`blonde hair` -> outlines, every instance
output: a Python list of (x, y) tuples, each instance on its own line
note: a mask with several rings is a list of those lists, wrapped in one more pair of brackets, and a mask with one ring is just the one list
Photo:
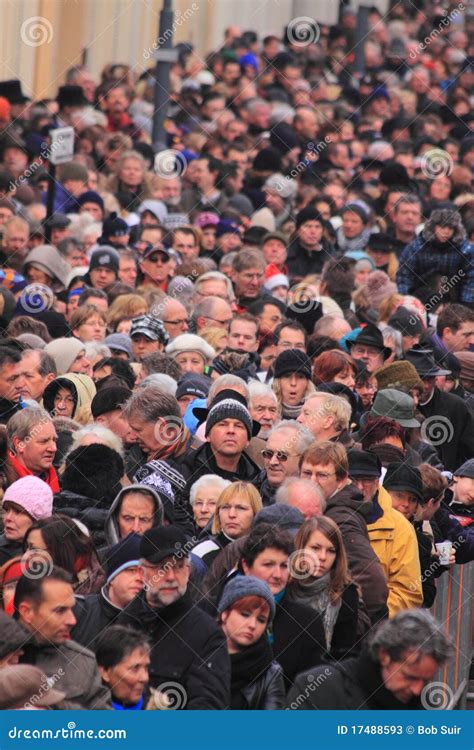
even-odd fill
[(228, 486), (220, 495), (217, 502), (212, 527), (212, 534), (219, 534), (222, 530), (219, 514), (219, 510), (224, 504), (237, 497), (248, 500), (251, 506), (255, 516), (263, 507), (261, 496), (257, 489), (250, 483), (241, 481), (237, 481)]
[[(272, 388), (277, 398), (281, 407), (282, 403), (281, 384), (281, 378), (274, 378), (272, 384)], [(316, 392), (315, 386), (311, 380), (308, 381), (305, 393), (303, 396), (303, 403), (309, 397)]]
[(217, 353), (220, 353), (226, 347), (219, 344), (223, 338), (228, 338), (228, 333), (222, 328), (210, 326), (201, 330), (199, 334), (204, 340), (214, 348)]
[(144, 297), (138, 294), (131, 293), (118, 296), (111, 305), (107, 313), (107, 326), (110, 331), (114, 332), (121, 321), (125, 319), (132, 319), (148, 312), (149, 307), (147, 302)]

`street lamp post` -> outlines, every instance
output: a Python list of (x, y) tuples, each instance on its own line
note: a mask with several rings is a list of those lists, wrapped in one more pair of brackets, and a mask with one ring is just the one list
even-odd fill
[(159, 35), (156, 52), (154, 56), (156, 63), (155, 71), (154, 102), (152, 141), (154, 153), (161, 151), (167, 147), (164, 123), (166, 117), (170, 92), (170, 67), (178, 58), (177, 51), (173, 49), (174, 15), (172, 4), (173, 0), (163, 0), (163, 7), (160, 12)]

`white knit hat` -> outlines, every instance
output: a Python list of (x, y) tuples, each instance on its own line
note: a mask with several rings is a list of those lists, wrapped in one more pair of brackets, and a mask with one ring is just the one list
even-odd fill
[(214, 348), (210, 345), (200, 336), (193, 334), (186, 333), (178, 336), (169, 343), (164, 351), (174, 357), (179, 354), (185, 352), (195, 352), (201, 355), (205, 362), (210, 362), (215, 358), (216, 354)]
[(51, 489), (48, 484), (37, 477), (31, 475), (19, 479), (11, 484), (4, 493), (2, 503), (10, 502), (14, 503), (22, 508), (35, 520), (39, 520), (51, 517), (53, 505), (53, 494)]

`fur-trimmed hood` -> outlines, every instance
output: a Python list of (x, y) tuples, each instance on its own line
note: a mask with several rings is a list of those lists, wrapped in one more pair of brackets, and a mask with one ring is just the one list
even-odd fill
[(431, 214), (429, 218), (426, 222), (422, 233), (425, 241), (430, 242), (437, 242), (434, 231), (436, 225), (446, 226), (454, 229), (454, 233), (449, 244), (460, 245), (466, 240), (466, 232), (462, 223), (461, 215), (458, 211), (449, 209), (436, 209)]

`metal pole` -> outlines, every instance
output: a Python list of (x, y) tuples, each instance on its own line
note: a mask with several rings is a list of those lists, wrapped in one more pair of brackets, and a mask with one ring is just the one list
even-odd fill
[(164, 121), (166, 117), (170, 88), (170, 70), (172, 57), (168, 51), (172, 51), (173, 45), (173, 28), (174, 14), (172, 6), (172, 0), (163, 0), (163, 7), (160, 13), (158, 48), (156, 59), (154, 95), (154, 105), (152, 139), (153, 148), (156, 153), (167, 147)]
[(48, 221), (52, 216), (54, 212), (54, 202), (56, 190), (56, 165), (49, 161), (48, 172), (47, 208), (47, 214), (44, 221), (45, 233), (45, 238), (46, 244), (50, 244), (51, 240), (51, 228)]
[(355, 52), (354, 69), (354, 73), (359, 74), (360, 77), (363, 77), (365, 70), (365, 59), (364, 54), (365, 46), (365, 42), (368, 32), (368, 25), (369, 7), (367, 6), (360, 5), (358, 11), (356, 38)]

